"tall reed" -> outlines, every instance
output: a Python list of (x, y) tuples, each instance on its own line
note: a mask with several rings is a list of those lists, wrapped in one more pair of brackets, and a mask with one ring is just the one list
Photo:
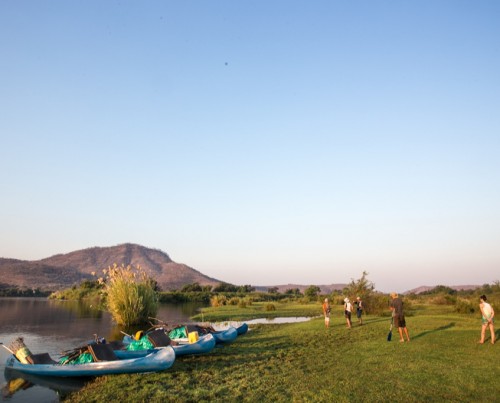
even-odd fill
[(106, 271), (105, 287), (107, 298), (107, 309), (112, 314), (113, 318), (117, 324), (127, 326), (147, 323), (149, 317), (155, 317), (158, 309), (158, 298), (153, 286), (153, 282), (140, 266), (134, 267), (115, 264)]

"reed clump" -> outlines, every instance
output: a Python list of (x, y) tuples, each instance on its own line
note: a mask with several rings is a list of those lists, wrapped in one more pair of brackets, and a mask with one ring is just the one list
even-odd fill
[(133, 267), (129, 265), (125, 267), (124, 265), (119, 266), (115, 264), (104, 271), (105, 277), (106, 305), (108, 310), (117, 324), (127, 326), (148, 323), (148, 318), (156, 316), (158, 308), (158, 299), (157, 294), (154, 288), (154, 282), (145, 272), (140, 266)]
[(210, 306), (213, 307), (219, 307), (223, 306), (228, 305), (228, 300), (226, 296), (221, 294), (219, 294), (212, 296), (210, 299)]

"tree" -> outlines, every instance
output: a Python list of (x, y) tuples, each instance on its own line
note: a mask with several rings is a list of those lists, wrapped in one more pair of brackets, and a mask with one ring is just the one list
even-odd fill
[(202, 288), (199, 283), (195, 282), (196, 283), (188, 284), (184, 285), (181, 290), (181, 292), (201, 292), (202, 290)]
[(215, 286), (212, 291), (215, 292), (236, 292), (238, 291), (238, 287), (234, 285), (227, 283), (222, 282)]
[(500, 291), (500, 281), (498, 280), (497, 280), (493, 282), (493, 290), (497, 292)]
[(321, 290), (318, 286), (312, 285), (311, 285), (304, 291), (304, 295), (310, 299), (316, 299)]
[(374, 293), (375, 284), (367, 279), (368, 273), (364, 270), (361, 277), (357, 280), (351, 279), (351, 282), (343, 290), (344, 295), (354, 299), (359, 296), (362, 299), (365, 313), (380, 314), (385, 310), (387, 310), (387, 297), (381, 294)]
[(267, 291), (270, 294), (277, 294), (279, 289), (278, 287), (269, 287)]
[(255, 287), (254, 287), (250, 285), (243, 285), (238, 287), (238, 292), (243, 293), (250, 293), (254, 291), (255, 291)]
[(343, 290), (344, 294), (353, 298), (360, 296), (361, 298), (366, 300), (372, 293), (375, 287), (374, 283), (373, 283), (367, 279), (368, 273), (365, 271), (363, 271), (361, 278), (357, 280), (351, 279), (351, 281)]
[(301, 293), (299, 288), (295, 288), (293, 289), (287, 289), (285, 292), (285, 294), (290, 295), (294, 295), (298, 296), (303, 294)]

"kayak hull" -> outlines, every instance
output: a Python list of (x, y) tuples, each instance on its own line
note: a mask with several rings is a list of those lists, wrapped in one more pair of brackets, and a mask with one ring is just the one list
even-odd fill
[(225, 330), (218, 331), (212, 332), (211, 333), (214, 337), (217, 344), (219, 344), (228, 343), (233, 341), (237, 338), (238, 334), (238, 333), (235, 327), (231, 326)]
[(6, 368), (10, 368), (23, 373), (35, 375), (63, 377), (84, 377), (117, 374), (152, 372), (162, 371), (171, 367), (175, 360), (175, 353), (172, 347), (167, 347), (157, 350), (153, 350), (148, 354), (142, 357), (109, 361), (103, 361), (74, 365), (68, 364), (64, 365), (58, 364), (24, 364), (20, 362), (12, 355), (7, 358), (6, 364)]
[[(199, 339), (194, 343), (180, 341), (179, 344), (171, 346), (177, 356), (196, 354), (202, 354), (210, 352), (215, 346), (216, 342), (214, 336), (211, 334), (207, 334), (199, 337)], [(121, 350), (114, 350), (115, 355), (121, 359), (137, 357), (141, 357), (154, 350), (139, 350), (135, 351)], [(130, 344), (133, 339), (129, 336), (124, 336), (123, 341), (124, 344)]]
[(242, 335), (248, 332), (248, 324), (246, 323), (244, 323), (237, 327), (236, 328), (238, 336), (241, 335)]

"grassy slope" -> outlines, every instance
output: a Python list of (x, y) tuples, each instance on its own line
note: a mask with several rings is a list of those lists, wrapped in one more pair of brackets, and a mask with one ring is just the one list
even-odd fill
[(340, 312), (336, 309), (330, 329), (325, 329), (322, 318), (303, 323), (276, 325), (258, 325), (232, 343), (203, 356), (179, 357), (172, 368), (162, 373), (125, 376), (101, 377), (67, 400), (75, 402), (138, 401), (277, 401), (372, 402), (401, 401), (418, 402), (423, 401), (490, 402), (499, 399), (498, 390), (500, 343), (479, 345), (480, 318), (447, 313), (438, 315), (435, 311), (419, 311), (407, 320), (412, 339), (411, 343), (399, 343), (396, 332), (391, 342), (386, 341), (389, 324), (389, 318), (367, 317), (364, 326), (355, 326), (348, 331)]

